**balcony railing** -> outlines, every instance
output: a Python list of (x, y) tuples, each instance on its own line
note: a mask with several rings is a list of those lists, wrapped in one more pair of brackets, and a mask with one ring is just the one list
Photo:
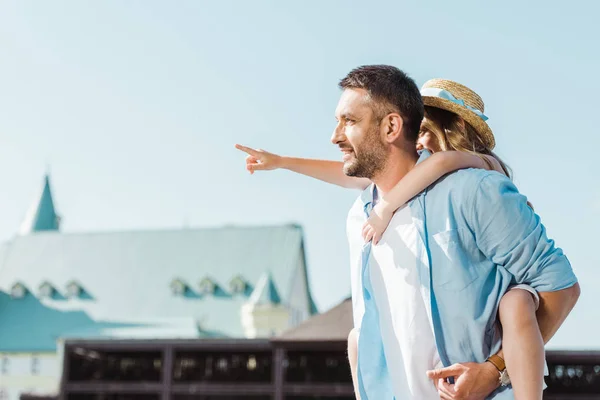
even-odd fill
[[(282, 400), (348, 400), (355, 399), (346, 355), (346, 343), (338, 341), (326, 342), (271, 342), (267, 340), (196, 340), (170, 341), (70, 341), (66, 343), (60, 398), (66, 400)], [(550, 375), (546, 379), (548, 388), (545, 392), (545, 400), (600, 399), (600, 352), (547, 352)]]

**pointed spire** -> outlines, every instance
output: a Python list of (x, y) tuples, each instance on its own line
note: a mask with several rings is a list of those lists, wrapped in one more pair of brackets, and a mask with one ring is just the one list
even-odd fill
[(54, 206), (50, 184), (50, 179), (48, 174), (45, 174), (44, 183), (41, 193), (29, 210), (19, 230), (19, 234), (24, 235), (40, 231), (59, 231), (60, 220), (59, 217), (56, 213)]
[(272, 304), (277, 305), (281, 303), (281, 299), (274, 283), (270, 272), (269, 272), (262, 275), (250, 297), (249, 303), (254, 304)]

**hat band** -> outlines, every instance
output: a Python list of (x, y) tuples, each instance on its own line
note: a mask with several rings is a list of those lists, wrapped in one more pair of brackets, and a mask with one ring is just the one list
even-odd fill
[(434, 88), (425, 88), (421, 90), (421, 95), (424, 97), (434, 97), (450, 101), (454, 103), (464, 107), (473, 112), (480, 117), (483, 121), (487, 121), (488, 117), (484, 115), (482, 111), (470, 106), (465, 104), (464, 100), (455, 98), (451, 93), (446, 90), (442, 89)]

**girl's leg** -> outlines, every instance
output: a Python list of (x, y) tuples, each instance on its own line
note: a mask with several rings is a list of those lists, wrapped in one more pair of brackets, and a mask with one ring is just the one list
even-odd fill
[(356, 399), (360, 400), (360, 395), (358, 389), (357, 373), (358, 341), (358, 333), (354, 327), (350, 332), (348, 339), (348, 356), (351, 372), (352, 378)]
[(544, 344), (536, 318), (536, 303), (532, 294), (526, 290), (520, 289), (511, 289), (501, 299), (499, 310), (499, 316), (503, 331), (502, 344), (506, 366), (513, 388), (516, 400), (542, 400), (545, 361)]

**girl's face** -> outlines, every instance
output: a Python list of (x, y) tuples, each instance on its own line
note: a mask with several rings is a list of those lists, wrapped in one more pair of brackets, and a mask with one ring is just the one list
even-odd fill
[(434, 134), (429, 131), (425, 130), (420, 132), (417, 142), (417, 150), (419, 151), (425, 149), (432, 153), (441, 151), (438, 139)]

